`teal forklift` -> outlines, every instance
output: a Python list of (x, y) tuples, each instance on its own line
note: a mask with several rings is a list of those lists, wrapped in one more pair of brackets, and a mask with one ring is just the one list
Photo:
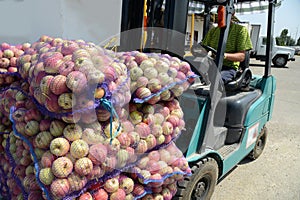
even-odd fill
[[(186, 122), (186, 127), (180, 137), (176, 140), (176, 144), (184, 154), (192, 170), (192, 175), (179, 182), (177, 192), (173, 199), (184, 200), (209, 200), (213, 194), (216, 184), (244, 159), (247, 157), (253, 160), (257, 159), (262, 153), (266, 144), (267, 136), (267, 123), (272, 117), (276, 85), (276, 80), (271, 74), (271, 59), (274, 15), (276, 0), (268, 0), (268, 17), (266, 58), (264, 75), (253, 75), (249, 67), (249, 56), (242, 62), (237, 76), (232, 81), (224, 86), (220, 80), (220, 70), (222, 66), (229, 28), (230, 21), (236, 5), (243, 3), (250, 3), (254, 0), (198, 0), (204, 7), (204, 21), (203, 36), (208, 32), (210, 20), (210, 10), (216, 6), (224, 6), (224, 13), (217, 13), (224, 15), (218, 49), (214, 49), (196, 44), (192, 47), (192, 55), (187, 56), (184, 49), (189, 0), (178, 1), (174, 0), (147, 0), (147, 29), (148, 35), (153, 34), (153, 30), (159, 26), (163, 27), (160, 36), (160, 42), (156, 45), (146, 43), (142, 49), (139, 48), (142, 35), (139, 30), (126, 35), (125, 31), (142, 28), (145, 24), (143, 11), (145, 6), (143, 1), (124, 0), (122, 8), (122, 20), (120, 44), (126, 50), (139, 50), (147, 52), (158, 52), (171, 54), (189, 62), (194, 72), (199, 76), (186, 92), (178, 99), (184, 112), (184, 118)], [(214, 59), (207, 55), (207, 51), (212, 51), (216, 54)], [(160, 12), (163, 5), (164, 11)]]

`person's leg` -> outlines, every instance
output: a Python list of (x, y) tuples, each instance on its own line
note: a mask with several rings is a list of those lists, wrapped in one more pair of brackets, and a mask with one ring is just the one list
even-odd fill
[(236, 74), (236, 70), (234, 69), (229, 69), (225, 70), (222, 70), (221, 72), (221, 76), (224, 83), (225, 84), (226, 84), (232, 80), (234, 79), (232, 78), (234, 78)]

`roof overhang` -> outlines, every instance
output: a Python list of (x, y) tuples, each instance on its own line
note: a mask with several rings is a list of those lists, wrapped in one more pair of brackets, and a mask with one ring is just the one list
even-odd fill
[[(250, 14), (266, 12), (268, 9), (269, 1), (267, 0), (236, 0), (234, 4), (235, 6), (235, 12), (241, 14)], [(191, 0), (189, 3), (188, 13), (191, 14), (200, 14), (204, 12), (205, 3), (210, 3), (213, 5), (217, 3), (217, 1), (215, 0)], [(278, 8), (281, 4), (282, 0), (277, 0), (276, 5)], [(213, 8), (211, 11), (214, 15), (217, 11), (217, 8)]]

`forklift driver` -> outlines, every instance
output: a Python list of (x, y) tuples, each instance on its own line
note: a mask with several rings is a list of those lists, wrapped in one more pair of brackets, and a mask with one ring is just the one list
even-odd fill
[[(233, 80), (239, 67), (240, 62), (244, 61), (245, 57), (245, 52), (252, 49), (252, 45), (250, 37), (246, 27), (238, 24), (231, 20), (230, 27), (228, 35), (228, 38), (225, 51), (224, 56), (223, 66), (221, 70), (221, 76), (224, 84), (225, 84)], [(220, 33), (220, 27), (218, 26), (209, 30), (202, 42), (203, 45), (210, 46), (217, 50)], [(218, 13), (221, 9), (221, 6), (218, 7)], [(232, 16), (234, 16), (234, 12), (233, 14)]]

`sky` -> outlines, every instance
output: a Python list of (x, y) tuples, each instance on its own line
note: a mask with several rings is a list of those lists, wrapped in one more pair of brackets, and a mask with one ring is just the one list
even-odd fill
[[(275, 37), (280, 36), (281, 31), (284, 29), (288, 29), (288, 35), (292, 38), (297, 40), (300, 36), (300, 0), (282, 0), (281, 6), (278, 8), (276, 8), (275, 14), (274, 35)], [(236, 14), (236, 15), (240, 21), (250, 22), (252, 24), (261, 24), (261, 35), (266, 35), (267, 29), (267, 13), (259, 13), (257, 14), (250, 14), (244, 15)]]

